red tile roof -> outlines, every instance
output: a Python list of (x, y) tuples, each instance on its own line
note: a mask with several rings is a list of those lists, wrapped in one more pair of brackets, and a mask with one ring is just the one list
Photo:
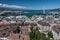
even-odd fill
[(22, 25), (21, 30), (28, 31), (30, 28), (27, 26), (23, 26)]
[(60, 31), (60, 25), (57, 25), (53, 27), (53, 30), (57, 32), (58, 34)]
[(0, 22), (0, 26), (7, 26), (11, 24), (8, 22)]

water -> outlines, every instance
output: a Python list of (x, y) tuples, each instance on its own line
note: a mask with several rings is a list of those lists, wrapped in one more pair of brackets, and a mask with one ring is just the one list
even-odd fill
[[(24, 12), (20, 14), (21, 13), (4, 13), (4, 15), (9, 16), (16, 16), (23, 15), (28, 16), (39, 15), (44, 14), (43, 11), (44, 10), (21, 10)], [(45, 14), (49, 14), (50, 11), (47, 11), (46, 9)]]

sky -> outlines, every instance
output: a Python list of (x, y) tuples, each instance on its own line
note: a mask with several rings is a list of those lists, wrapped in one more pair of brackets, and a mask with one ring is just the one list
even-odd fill
[(30, 9), (36, 10), (45, 9), (49, 9), (60, 8), (60, 0), (0, 0), (0, 4), (13, 5), (17, 7), (25, 8)]

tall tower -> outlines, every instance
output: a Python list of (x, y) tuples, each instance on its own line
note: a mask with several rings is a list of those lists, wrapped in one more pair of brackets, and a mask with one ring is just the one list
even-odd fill
[(43, 6), (43, 14), (45, 14), (45, 8)]

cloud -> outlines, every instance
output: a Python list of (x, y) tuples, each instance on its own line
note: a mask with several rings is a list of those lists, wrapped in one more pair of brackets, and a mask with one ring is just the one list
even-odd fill
[(1, 2), (0, 5), (2, 5)]
[(23, 6), (11, 5), (5, 4), (1, 4), (0, 2), (0, 7), (4, 7), (11, 8), (16, 8), (27, 9), (32, 9), (24, 6)]

